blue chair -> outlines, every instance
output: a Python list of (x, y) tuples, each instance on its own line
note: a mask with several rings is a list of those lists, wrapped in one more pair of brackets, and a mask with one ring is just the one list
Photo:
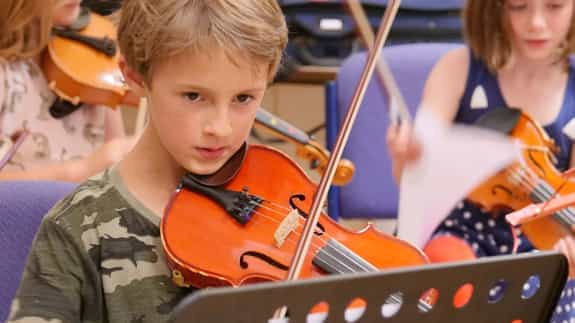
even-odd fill
[[(330, 215), (335, 218), (357, 218), (380, 219), (397, 217), (398, 190), (391, 173), (391, 164), (386, 144), (386, 132), (389, 124), (388, 111), (388, 100), (375, 73), (370, 83), (344, 152), (344, 157), (350, 159), (356, 165), (356, 171), (351, 183), (343, 187), (331, 189), (328, 204)], [(413, 43), (409, 44), (387, 46), (383, 50), (383, 54), (396, 80), (412, 116), (418, 106), (427, 76), (438, 59), (448, 51), (462, 45), (442, 43)], [(353, 54), (343, 62), (335, 81), (326, 86), (326, 127), (328, 148), (332, 148), (340, 125), (346, 113), (366, 61), (366, 52)]]
[(29, 249), (42, 218), (55, 203), (73, 190), (76, 185), (71, 183), (40, 181), (0, 181), (0, 253), (1, 257), (0, 264), (0, 321), (4, 321), (7, 317), (12, 300), (18, 287)]

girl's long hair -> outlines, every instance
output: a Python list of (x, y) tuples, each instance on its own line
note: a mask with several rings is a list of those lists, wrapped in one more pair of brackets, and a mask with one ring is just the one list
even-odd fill
[(32, 57), (39, 54), (46, 46), (49, 40), (52, 26), (52, 19), (54, 4), (54, 0), (0, 0), (0, 59), (11, 60)]

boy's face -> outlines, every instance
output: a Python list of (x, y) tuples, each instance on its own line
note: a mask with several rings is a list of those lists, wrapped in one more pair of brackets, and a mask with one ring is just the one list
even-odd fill
[(268, 64), (245, 59), (235, 54), (233, 63), (222, 49), (215, 49), (203, 54), (182, 54), (155, 66), (147, 92), (149, 105), (151, 130), (157, 138), (157, 142), (173, 158), (177, 165), (192, 173), (203, 175), (214, 173), (236, 152), (247, 139), (254, 121), (256, 112), (262, 101), (268, 80)]

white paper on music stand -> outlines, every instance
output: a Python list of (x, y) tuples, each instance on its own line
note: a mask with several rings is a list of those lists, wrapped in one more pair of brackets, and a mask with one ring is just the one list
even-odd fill
[(423, 148), (421, 158), (417, 161), (406, 166), (402, 175), (400, 186), (398, 218), (398, 237), (420, 247), (426, 243), (435, 229), (454, 207), (460, 201), (475, 187), (487, 178), (519, 158), (519, 145), (509, 137), (494, 131), (471, 126), (458, 125), (448, 126), (441, 124), (431, 113), (420, 110), (414, 124), (414, 131)]

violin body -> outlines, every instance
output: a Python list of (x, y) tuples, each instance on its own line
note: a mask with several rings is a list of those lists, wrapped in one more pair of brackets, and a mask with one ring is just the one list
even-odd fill
[[(490, 178), (468, 195), (468, 200), (478, 204), (488, 211), (500, 210), (505, 211), (519, 210), (533, 203), (540, 203), (553, 198), (556, 194), (564, 194), (575, 192), (575, 182), (565, 177), (555, 166), (555, 155), (557, 148), (553, 141), (546, 133), (544, 129), (529, 116), (516, 110), (507, 109), (511, 111), (502, 113), (514, 114), (510, 127), (509, 135), (521, 141), (521, 161), (513, 164)], [(572, 212), (575, 217), (575, 212), (567, 208), (558, 214), (522, 224), (522, 231), (537, 249), (551, 249), (559, 238), (572, 233), (569, 221)]]
[[(316, 186), (297, 165), (282, 153), (267, 147), (250, 145), (241, 168), (233, 179), (224, 186), (226, 190), (240, 192), (240, 198), (250, 196), (254, 199), (246, 204), (253, 206), (249, 220), (245, 217), (240, 220), (231, 216), (229, 212), (211, 198), (183, 186), (174, 195), (163, 216), (161, 226), (161, 236), (167, 259), (175, 282), (182, 286), (206, 287), (227, 285), (238, 286), (242, 284), (285, 279), (304, 224), (305, 212), (310, 209)], [(378, 232), (370, 226), (359, 232), (351, 232), (341, 227), (326, 215), (322, 214), (312, 240), (312, 244), (300, 277), (306, 278), (319, 276), (334, 272), (349, 272), (366, 271), (410, 265), (424, 264), (428, 261), (421, 251), (405, 242)], [(290, 213), (291, 205), (301, 209), (295, 217), (298, 224), (286, 237), (282, 244), (274, 238), (287, 222), (286, 217), (293, 219), (294, 213)], [(349, 251), (375, 267), (362, 267), (362, 261), (350, 256)]]
[[(58, 36), (59, 32), (53, 36), (43, 57), (42, 67), (52, 90), (61, 98), (75, 105), (82, 103), (94, 105), (104, 105), (114, 108), (121, 104), (126, 104), (132, 106), (138, 106), (139, 98), (129, 92), (118, 65), (120, 54), (115, 48), (116, 44), (116, 29), (112, 22), (103, 17), (93, 13), (87, 12), (89, 23), (79, 31), (67, 31), (66, 35), (71, 34), (76, 37), (68, 37)], [(107, 53), (78, 40), (78, 38), (89, 38), (108, 42), (113, 48)]]

